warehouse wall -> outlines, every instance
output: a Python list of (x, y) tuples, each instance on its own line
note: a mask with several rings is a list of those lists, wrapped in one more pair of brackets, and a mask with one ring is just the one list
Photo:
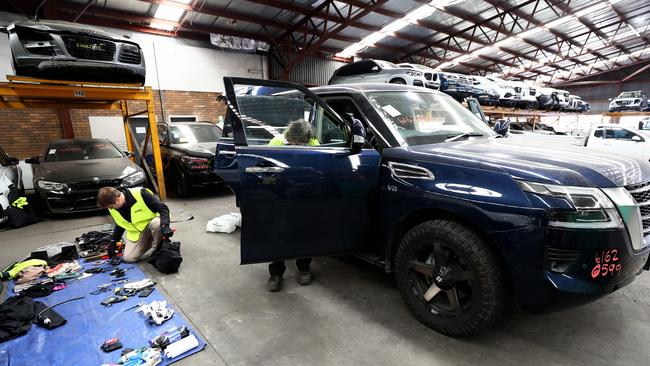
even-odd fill
[[(257, 78), (264, 78), (268, 76), (266, 56), (227, 52), (205, 47), (197, 41), (151, 35), (122, 30), (106, 29), (112, 33), (129, 35), (131, 39), (139, 43), (143, 50), (147, 66), (146, 84), (154, 88), (156, 110), (158, 121), (166, 121), (170, 115), (196, 115), (198, 120), (216, 122), (220, 115), (225, 115), (225, 105), (216, 101), (216, 97), (224, 91), (223, 76), (235, 76)], [(63, 137), (59, 115), (56, 110), (35, 110), (17, 111), (0, 110), (0, 145), (9, 153), (21, 159), (40, 154), (45, 147), (48, 141)], [(71, 114), (75, 137), (91, 137), (88, 116), (120, 116), (118, 112), (99, 110), (72, 110)], [(6, 35), (0, 34), (0, 81), (6, 81), (5, 75), (12, 75), (11, 54)], [(0, 25), (7, 25), (14, 21), (24, 19), (15, 14), (0, 12)], [(139, 106), (134, 103), (129, 103), (130, 113), (143, 110), (145, 106)]]
[[(289, 76), (288, 81), (299, 83), (304, 85), (313, 86), (327, 85), (329, 80), (335, 71), (340, 67), (346, 64), (345, 62), (330, 60), (318, 57), (307, 57), (306, 59), (294, 66)], [(269, 73), (269, 78), (273, 80), (280, 80), (283, 73), (283, 68), (276, 58), (269, 56), (269, 62), (270, 66)]]

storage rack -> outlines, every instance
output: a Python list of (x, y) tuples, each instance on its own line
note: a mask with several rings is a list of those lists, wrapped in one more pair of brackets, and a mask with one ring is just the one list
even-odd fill
[[(0, 82), (0, 109), (24, 109), (35, 108), (65, 110), (74, 109), (97, 109), (121, 111), (128, 150), (138, 152), (141, 158), (140, 163), (161, 200), (166, 200), (166, 195), (159, 141), (156, 123), (152, 87), (133, 84), (120, 84), (91, 82), (50, 80), (6, 75), (8, 82)], [(134, 138), (135, 134), (128, 121), (130, 117), (147, 113), (148, 117), (148, 127), (142, 150)], [(137, 113), (129, 114), (128, 101), (145, 101), (146, 109)], [(155, 179), (150, 166), (145, 158), (150, 136), (152, 143)], [(134, 163), (136, 157), (130, 157)]]

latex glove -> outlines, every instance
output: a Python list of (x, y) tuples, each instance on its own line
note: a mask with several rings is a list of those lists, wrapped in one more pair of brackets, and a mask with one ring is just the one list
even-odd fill
[(173, 236), (174, 232), (168, 225), (162, 225), (161, 230), (161, 232), (164, 238), (168, 238), (167, 239)]

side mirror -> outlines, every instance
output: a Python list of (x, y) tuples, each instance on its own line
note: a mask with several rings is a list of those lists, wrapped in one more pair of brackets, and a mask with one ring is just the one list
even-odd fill
[(133, 152), (129, 151), (123, 151), (124, 155), (128, 158), (134, 157), (136, 155)]
[(607, 100), (611, 102), (613, 99), (614, 98), (610, 98)]
[(638, 142), (642, 142), (642, 140), (640, 136), (636, 135), (632, 137), (632, 141)]
[(163, 138), (159, 138), (159, 145), (163, 146), (167, 144), (165, 144), (165, 139)]
[(9, 33), (7, 27), (0, 27), (0, 33), (4, 33), (8, 34)]
[(493, 128), (494, 131), (498, 134), (504, 137), (506, 137), (509, 132), (510, 126), (510, 122), (506, 120), (497, 120)]
[(352, 133), (351, 150), (352, 154), (356, 154), (360, 153), (365, 143), (366, 139), (366, 130), (361, 121), (357, 119), (350, 113), (346, 113), (346, 116), (352, 127)]
[(9, 165), (17, 165), (19, 164), (19, 160), (17, 158), (13, 157), (9, 157), (8, 162)]
[(36, 156), (38, 157), (31, 157), (25, 160), (26, 163), (29, 164), (39, 164), (40, 162), (40, 157)]

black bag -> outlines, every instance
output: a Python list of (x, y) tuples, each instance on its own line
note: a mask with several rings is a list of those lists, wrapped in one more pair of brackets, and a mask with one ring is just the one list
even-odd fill
[(161, 273), (168, 274), (177, 272), (183, 259), (180, 253), (180, 242), (172, 242), (168, 240), (163, 240), (158, 248), (151, 256), (148, 262), (158, 269)]
[(18, 228), (26, 226), (37, 222), (37, 217), (29, 204), (20, 208), (13, 206), (9, 206), (6, 211), (8, 219), (7, 221), (10, 227), (14, 228)]

